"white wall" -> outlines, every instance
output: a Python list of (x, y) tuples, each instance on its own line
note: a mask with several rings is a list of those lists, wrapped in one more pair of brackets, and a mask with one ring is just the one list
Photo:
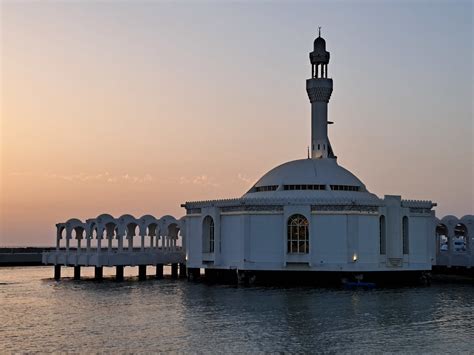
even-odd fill
[(358, 254), (358, 263), (374, 263), (378, 264), (380, 257), (380, 249), (379, 226), (379, 215), (367, 216), (369, 215), (358, 215), (359, 221), (358, 227), (359, 229), (358, 237), (359, 235)]
[[(412, 216), (414, 217), (409, 217), (409, 259), (410, 263), (420, 263), (431, 262), (431, 249), (427, 250), (428, 249), (427, 236), (426, 230), (431, 228), (432, 222), (431, 217), (416, 217)], [(431, 237), (434, 238), (434, 235)]]
[(262, 214), (258, 215), (249, 215), (250, 233), (249, 244), (250, 254), (247, 261), (256, 262), (267, 263), (282, 262), (284, 255), (284, 249), (286, 238), (284, 240), (282, 235), (283, 215), (281, 214)]
[(310, 227), (311, 239), (311, 244), (310, 248), (312, 253), (311, 262), (313, 265), (322, 266), (333, 263), (346, 263), (347, 259), (347, 241), (346, 237), (347, 231), (347, 219), (346, 215), (329, 215), (325, 214), (321, 215), (316, 214), (311, 217)]
[(244, 257), (244, 245), (243, 243), (245, 223), (245, 215), (221, 215), (221, 239), (222, 237), (221, 252), (219, 266), (237, 267), (242, 264)]
[(188, 259), (187, 262), (187, 267), (201, 267), (202, 261), (202, 238), (201, 240), (202, 219), (200, 216), (194, 217), (186, 216), (186, 232), (187, 254)]
[[(401, 207), (399, 198), (395, 197), (389, 201), (388, 206), (380, 209), (387, 219), (387, 256), (380, 256), (379, 233), (379, 214), (345, 214), (311, 213), (310, 206), (294, 205), (285, 206), (283, 213), (226, 213), (219, 215), (218, 209), (208, 210), (200, 216), (187, 218), (188, 267), (202, 267), (202, 220), (207, 214), (212, 213), (216, 226), (220, 226), (219, 232), (221, 240), (221, 250), (219, 254), (218, 237), (216, 239), (214, 264), (210, 263), (204, 267), (252, 269), (258, 270), (267, 269), (272, 270), (285, 269), (290, 261), (294, 266), (300, 264), (304, 269), (325, 270), (369, 271), (423, 269), (430, 269), (432, 253), (431, 246), (433, 237), (430, 233), (433, 223), (432, 216), (411, 216), (408, 208)], [(288, 255), (286, 251), (287, 239), (287, 220), (294, 212), (309, 217), (310, 255)], [(405, 214), (409, 217), (409, 256), (405, 256), (400, 266), (390, 264), (390, 258), (397, 257), (402, 258), (402, 218)], [(357, 254), (357, 262), (353, 261), (353, 254)]]

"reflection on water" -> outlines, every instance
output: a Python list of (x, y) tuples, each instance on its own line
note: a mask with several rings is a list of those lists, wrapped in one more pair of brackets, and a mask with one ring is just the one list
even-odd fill
[[(357, 291), (304, 288), (243, 288), (190, 283), (171, 279), (141, 282), (134, 280), (117, 283), (107, 280), (101, 283), (83, 281), (75, 282), (69, 279), (58, 282), (51, 280), (52, 267), (0, 268), (0, 348), (4, 351), (73, 351), (80, 352), (103, 351), (157, 351), (248, 352), (265, 351), (308, 352), (312, 351), (347, 352), (407, 351), (418, 352), (472, 352), (474, 348), (474, 285), (437, 285), (428, 287)], [(72, 277), (72, 269), (64, 270), (63, 275)], [(83, 275), (92, 277), (92, 270), (85, 269)], [(138, 272), (127, 268), (133, 276)]]

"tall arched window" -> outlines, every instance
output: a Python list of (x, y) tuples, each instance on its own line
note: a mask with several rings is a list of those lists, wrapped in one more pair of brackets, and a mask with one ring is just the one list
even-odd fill
[(206, 253), (214, 253), (214, 244), (215, 240), (214, 235), (214, 222), (212, 218), (213, 217), (208, 216), (207, 215), (203, 221), (203, 252)]
[(304, 216), (299, 214), (296, 214), (291, 216), (288, 220), (287, 229), (287, 253), (309, 253), (309, 225), (308, 221)]
[(403, 245), (403, 253), (404, 255), (409, 254), (409, 221), (407, 216), (404, 216), (402, 220), (402, 235), (403, 241), (402, 239)]
[(381, 215), (379, 219), (379, 241), (380, 251), (380, 255), (385, 255), (386, 253), (386, 231), (385, 216), (383, 215)]

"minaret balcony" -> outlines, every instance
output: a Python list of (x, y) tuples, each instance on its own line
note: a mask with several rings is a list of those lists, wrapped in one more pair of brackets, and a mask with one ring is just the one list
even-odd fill
[(311, 103), (316, 102), (329, 102), (333, 89), (333, 80), (326, 78), (314, 78), (310, 79), (307, 79), (306, 84), (306, 89)]

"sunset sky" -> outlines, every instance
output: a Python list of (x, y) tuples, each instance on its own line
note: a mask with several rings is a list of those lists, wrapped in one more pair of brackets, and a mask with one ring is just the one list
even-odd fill
[(334, 79), (334, 90), (329, 106), (330, 138), (339, 163), (356, 174), (373, 194), (399, 194), (405, 199), (424, 199), (438, 202), (437, 216), (474, 214), (473, 91), (473, 6), (471, 1), (443, 1), (231, 2), (99, 2), (85, 1), (1, 1), (1, 197), (0, 245), (54, 245), (56, 223), (75, 217), (86, 220), (102, 213), (141, 215), (145, 214), (182, 216), (184, 201), (242, 196), (263, 173), (286, 161), (305, 157), (310, 138), (310, 106), (304, 86), (311, 73), (308, 54), (320, 25), (331, 56), (328, 75)]

